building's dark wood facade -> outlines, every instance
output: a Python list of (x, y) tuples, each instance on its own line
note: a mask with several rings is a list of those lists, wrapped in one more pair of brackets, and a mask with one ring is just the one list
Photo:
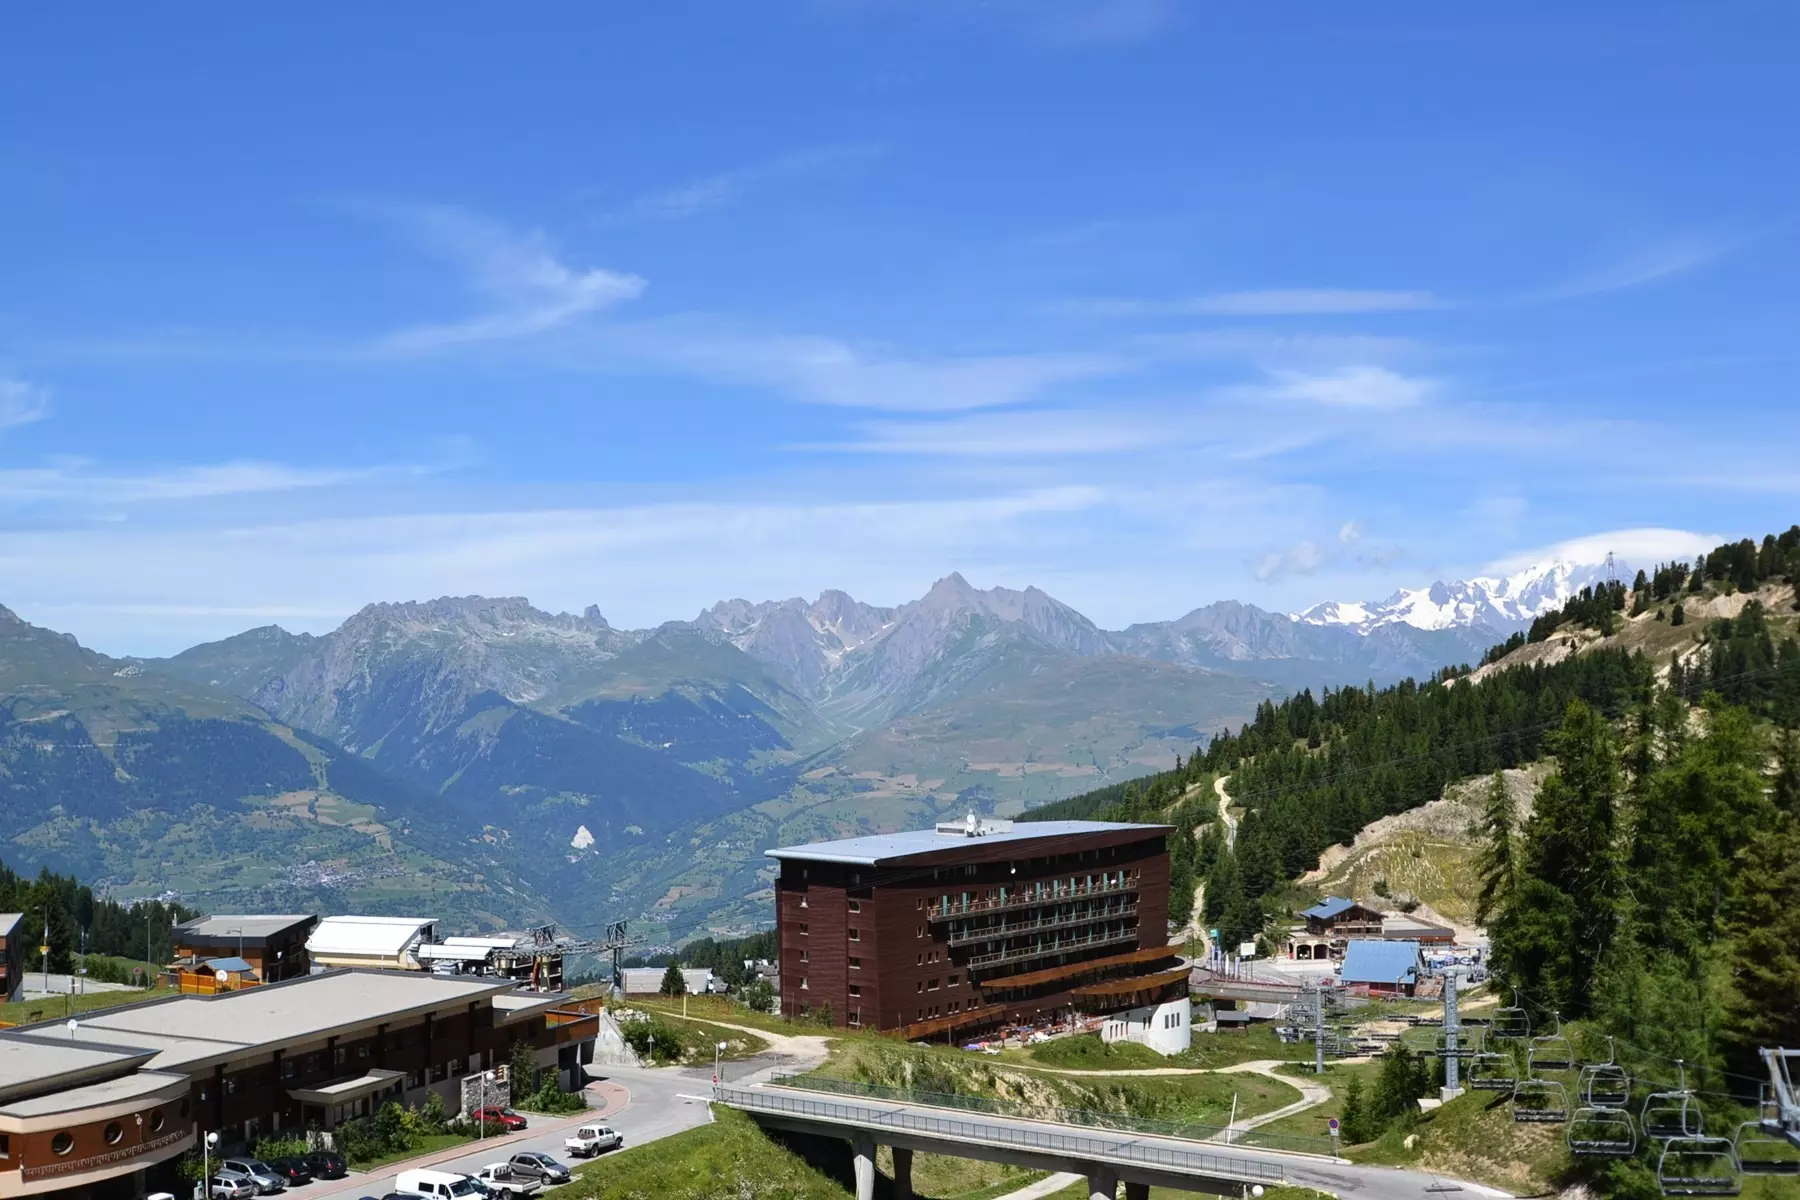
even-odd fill
[[(1170, 992), (1175, 956), (1167, 931), (1169, 871), (1165, 826), (1066, 823), (1045, 824), (1042, 837), (1026, 822), (1004, 836), (960, 836), (949, 827), (935, 834), (902, 834), (895, 848), (906, 852), (868, 862), (834, 861), (834, 843), (784, 849), (776, 888), (782, 1011), (792, 1016), (828, 1008), (835, 1025), (899, 1031), (910, 1037), (947, 1036), (996, 1024), (1043, 1020), (1072, 1009), (1107, 1011)], [(1128, 980), (1144, 980), (1141, 989), (1124, 986)]]

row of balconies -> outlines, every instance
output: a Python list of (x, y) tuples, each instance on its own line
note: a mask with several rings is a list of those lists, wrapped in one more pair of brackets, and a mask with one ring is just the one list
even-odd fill
[(1059, 939), (1029, 947), (1010, 948), (971, 957), (964, 963), (971, 970), (1047, 957), (1087, 948), (1138, 941), (1139, 930), (1135, 926), (1116, 931), (1097, 931), (1077, 938)]
[(968, 945), (1023, 934), (1054, 929), (1061, 929), (1135, 915), (1140, 907), (1137, 898), (1129, 898), (1122, 902), (1091, 910), (1001, 925), (958, 927), (953, 926), (948, 934), (948, 944), (952, 946)]
[(1047, 881), (1005, 886), (993, 895), (983, 898), (950, 897), (928, 906), (929, 920), (938, 921), (964, 915), (1049, 904), (1085, 897), (1133, 891), (1138, 889), (1140, 875), (1136, 872), (1107, 872), (1096, 878)]

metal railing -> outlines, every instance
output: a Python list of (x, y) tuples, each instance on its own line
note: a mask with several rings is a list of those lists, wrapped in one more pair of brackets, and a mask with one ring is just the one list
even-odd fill
[(1181, 1147), (1063, 1133), (1047, 1129), (996, 1124), (889, 1108), (876, 1108), (843, 1101), (716, 1085), (714, 1100), (740, 1110), (788, 1115), (854, 1126), (878, 1136), (882, 1130), (897, 1130), (970, 1142), (1036, 1151), (1071, 1158), (1141, 1164), (1234, 1181), (1280, 1184), (1286, 1178), (1280, 1165)]
[(1004, 1099), (960, 1093), (944, 1093), (809, 1075), (775, 1075), (768, 1080), (769, 1086), (789, 1088), (937, 1108), (946, 1108), (1010, 1118), (1163, 1137), (1184, 1141), (1225, 1143), (1286, 1152), (1333, 1157), (1336, 1151), (1330, 1139), (1239, 1129), (1211, 1125), (1056, 1107), (1039, 1108)]
[(952, 929), (948, 936), (948, 944), (954, 946), (975, 943), (1044, 930), (1065, 928), (1131, 916), (1137, 914), (1139, 903), (1134, 900), (1122, 904), (1084, 913), (1063, 915), (1051, 919), (1009, 923), (1004, 925), (979, 927), (965, 930)]
[(972, 969), (1042, 958), (1088, 947), (1138, 941), (1139, 931), (1135, 926), (1130, 929), (1078, 938), (1062, 939), (1040, 946), (999, 951), (969, 957), (963, 965)]
[(1090, 885), (1082, 882), (1036, 894), (1027, 886), (1003, 897), (998, 895), (986, 899), (954, 900), (947, 904), (940, 902), (927, 905), (928, 918), (933, 921), (1002, 909), (1048, 905), (1071, 899), (1139, 890), (1140, 874), (1123, 872), (1115, 881), (1103, 881)]

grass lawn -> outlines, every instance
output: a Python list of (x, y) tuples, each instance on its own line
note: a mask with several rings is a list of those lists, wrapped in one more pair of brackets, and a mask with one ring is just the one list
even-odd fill
[[(1504, 1093), (1470, 1092), (1432, 1112), (1422, 1115), (1410, 1131), (1395, 1126), (1378, 1141), (1345, 1152), (1354, 1161), (1420, 1168), (1496, 1186), (1518, 1195), (1534, 1195), (1557, 1190), (1556, 1182), (1568, 1173), (1571, 1165), (1562, 1125), (1518, 1123), (1512, 1119), (1510, 1097)], [(1414, 1149), (1407, 1151), (1403, 1142), (1409, 1132), (1418, 1136)]]
[(848, 1194), (843, 1185), (788, 1146), (769, 1137), (749, 1118), (731, 1109), (715, 1108), (713, 1123), (641, 1146), (630, 1147), (576, 1168), (572, 1182), (555, 1193), (566, 1200), (593, 1198), (600, 1200), (707, 1200), (724, 1196), (779, 1196), (786, 1200), (840, 1200)]
[(682, 1062), (686, 1064), (709, 1063), (713, 1061), (717, 1043), (724, 1041), (727, 1047), (721, 1056), (724, 1061), (740, 1061), (769, 1050), (769, 1043), (761, 1037), (701, 1021), (684, 1019), (674, 1015), (658, 1012), (654, 1019), (671, 1028), (680, 1036), (684, 1049)]
[(167, 987), (158, 988), (92, 992), (74, 997), (54, 996), (4, 1004), (0, 1004), (0, 1022), (11, 1024), (25, 1024), (40, 1021), (64, 1019), (70, 1015), (162, 998), (178, 994), (177, 990)]
[[(788, 1036), (844, 1036), (844, 1031), (806, 1022), (796, 1021), (767, 1013), (753, 1011), (727, 997), (715, 995), (692, 995), (686, 998), (686, 1013), (689, 1018), (709, 1019)], [(624, 1005), (679, 1017), (683, 1015), (683, 997), (632, 997)]]
[(1023, 1050), (1008, 1050), (997, 1056), (1001, 1061), (1078, 1070), (1133, 1070), (1151, 1068), (1214, 1068), (1261, 1060), (1298, 1060), (1304, 1057), (1304, 1048), (1280, 1042), (1271, 1025), (1262, 1024), (1242, 1032), (1214, 1033), (1194, 1032), (1189, 1050), (1167, 1058), (1137, 1043), (1104, 1044), (1097, 1033), (1062, 1038)]
[(1344, 1091), (1352, 1077), (1361, 1079), (1365, 1103), (1370, 1096), (1381, 1067), (1379, 1062), (1348, 1064), (1328, 1060), (1325, 1073), (1320, 1075), (1314, 1073), (1309, 1065), (1278, 1067), (1279, 1072), (1307, 1082), (1323, 1085), (1332, 1092), (1332, 1099), (1311, 1109), (1286, 1117), (1262, 1127), (1261, 1132), (1324, 1138), (1330, 1137), (1328, 1119), (1341, 1116)]
[(368, 1160), (357, 1160), (349, 1163), (353, 1170), (365, 1172), (373, 1171), (392, 1164), (474, 1141), (473, 1136), (456, 1133), (425, 1135), (413, 1148)]

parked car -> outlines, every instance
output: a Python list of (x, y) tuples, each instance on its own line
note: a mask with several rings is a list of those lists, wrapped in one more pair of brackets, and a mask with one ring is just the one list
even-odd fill
[(422, 1169), (401, 1172), (396, 1181), (396, 1190), (406, 1195), (430, 1197), (434, 1200), (463, 1200), (481, 1195), (481, 1189), (475, 1180), (464, 1174)]
[(245, 1200), (258, 1194), (258, 1187), (247, 1177), (235, 1175), (229, 1176), (221, 1174), (212, 1177), (208, 1183), (208, 1194), (211, 1200)]
[(512, 1132), (526, 1129), (528, 1124), (527, 1119), (510, 1108), (490, 1106), (476, 1110), (474, 1116), (477, 1121), (488, 1124), (498, 1124), (508, 1132)]
[(347, 1162), (342, 1156), (332, 1151), (320, 1150), (306, 1154), (303, 1158), (314, 1178), (332, 1180), (344, 1178), (348, 1172)]
[(491, 1194), (503, 1196), (518, 1197), (530, 1196), (540, 1191), (544, 1184), (535, 1176), (527, 1176), (517, 1171), (508, 1162), (499, 1162), (484, 1166), (474, 1176)]
[(547, 1184), (566, 1183), (571, 1177), (569, 1168), (547, 1154), (536, 1152), (523, 1152), (512, 1156), (508, 1163), (516, 1173), (538, 1179)]
[(239, 1176), (250, 1180), (256, 1188), (258, 1194), (269, 1195), (285, 1191), (286, 1181), (264, 1162), (253, 1158), (230, 1158), (221, 1160), (219, 1174), (226, 1176)]
[(565, 1152), (574, 1157), (592, 1157), (604, 1151), (615, 1149), (622, 1145), (622, 1136), (610, 1127), (602, 1125), (589, 1125), (578, 1128), (573, 1135), (565, 1139)]
[(272, 1172), (290, 1186), (306, 1185), (312, 1182), (314, 1176), (305, 1158), (301, 1156), (291, 1156), (269, 1160), (268, 1165)]

